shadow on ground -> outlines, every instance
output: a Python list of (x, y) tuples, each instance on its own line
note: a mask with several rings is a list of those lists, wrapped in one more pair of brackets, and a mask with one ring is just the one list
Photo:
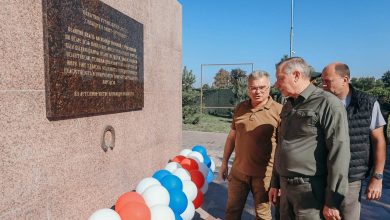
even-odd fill
[[(207, 193), (205, 194), (204, 201), (201, 207), (205, 211), (215, 218), (224, 219), (224, 214), (226, 205), (227, 197), (227, 182), (222, 180), (218, 177), (218, 173), (214, 173), (215, 177), (214, 181), (210, 184)], [(253, 208), (253, 202), (252, 195), (250, 194), (247, 201), (245, 208), (243, 212), (241, 220), (254, 220), (254, 214), (252, 210)], [(199, 220), (204, 219), (197, 213), (193, 219), (195, 220)]]
[[(218, 178), (211, 183), (210, 182), (209, 188), (206, 194), (205, 193), (204, 201), (201, 208), (212, 216), (217, 219), (225, 219), (225, 210), (227, 198), (227, 183)], [(241, 220), (245, 220), (254, 219), (253, 206), (252, 207), (253, 201), (251, 193), (248, 197), (247, 203), (243, 212)], [(198, 213), (197, 213), (193, 219), (198, 220), (202, 219)], [(213, 175), (218, 176), (218, 172)]]

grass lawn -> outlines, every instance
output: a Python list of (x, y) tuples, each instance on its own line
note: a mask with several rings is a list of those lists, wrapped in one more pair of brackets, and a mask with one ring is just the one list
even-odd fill
[(183, 124), (183, 129), (186, 130), (194, 131), (213, 132), (224, 133), (228, 133), (230, 129), (230, 125), (232, 121), (232, 119), (231, 118), (219, 117), (207, 114), (203, 114), (198, 124), (192, 125), (194, 124)]

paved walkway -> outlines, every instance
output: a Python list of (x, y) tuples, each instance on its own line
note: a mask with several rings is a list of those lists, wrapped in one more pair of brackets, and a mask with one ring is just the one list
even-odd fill
[[(202, 145), (206, 147), (208, 153), (212, 158), (216, 164), (216, 168), (214, 181), (210, 183), (208, 191), (205, 195), (204, 202), (201, 208), (197, 210), (194, 220), (199, 220), (203, 219), (207, 220), (220, 219), (224, 219), (224, 212), (227, 196), (227, 183), (219, 178), (218, 173), (223, 153), (223, 149), (227, 134), (206, 132), (188, 131), (183, 131), (183, 142), (182, 147), (184, 148), (191, 149), (195, 145)], [(390, 163), (388, 159), (386, 164), (384, 176), (384, 185), (382, 197), (380, 201), (370, 202), (363, 198), (362, 201), (362, 205), (361, 220), (369, 220), (378, 219), (385, 220), (390, 219)], [(254, 220), (253, 201), (249, 195), (248, 200), (243, 213), (241, 220)], [(390, 158), (390, 149), (387, 152), (387, 158)], [(230, 165), (234, 156), (234, 154), (229, 162)]]

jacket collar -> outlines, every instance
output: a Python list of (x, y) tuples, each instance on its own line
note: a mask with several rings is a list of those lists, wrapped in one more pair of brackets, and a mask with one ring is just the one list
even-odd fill
[(349, 83), (349, 87), (351, 94), (351, 101), (350, 106), (358, 106), (360, 105), (360, 101), (357, 96), (358, 90), (355, 88), (350, 84)]
[(294, 106), (305, 101), (317, 88), (312, 84), (310, 82), (309, 86), (304, 89), (295, 100), (291, 97), (289, 99), (290, 101), (293, 105)]

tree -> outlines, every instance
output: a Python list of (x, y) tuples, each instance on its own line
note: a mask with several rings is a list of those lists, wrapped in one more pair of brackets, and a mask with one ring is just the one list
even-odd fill
[(279, 90), (274, 86), (271, 86), (270, 93), (271, 97), (276, 101), (278, 100), (279, 96), (281, 96), (281, 94)]
[(359, 82), (359, 78), (356, 78), (354, 77), (350, 79), (350, 84), (354, 86), (354, 87), (359, 89), (360, 85)]
[(237, 80), (236, 84), (237, 85), (232, 88), (232, 91), (234, 95), (233, 102), (234, 106), (235, 106), (239, 103), (247, 99), (248, 99), (247, 90), (247, 82), (246, 78), (242, 77), (239, 77)]
[(243, 70), (239, 68), (235, 69), (232, 69), (230, 74), (231, 82), (233, 86), (236, 86), (238, 84), (238, 80), (243, 77), (246, 78), (246, 71)]
[(382, 80), (383, 79), (377, 79), (375, 82), (375, 87), (384, 88), (385, 86)]
[[(247, 92), (247, 78), (245, 77), (239, 77), (237, 80), (236, 85), (232, 87), (233, 96), (230, 100), (230, 102), (233, 106), (237, 106), (238, 104), (239, 103), (245, 100), (249, 99)], [(229, 113), (230, 113), (230, 116), (233, 116), (234, 112), (234, 109), (231, 109)]]
[(216, 88), (230, 88), (231, 86), (230, 77), (230, 73), (224, 69), (222, 67), (216, 74), (214, 78), (213, 87)]
[(374, 77), (360, 77), (358, 78), (352, 78), (350, 82), (354, 87), (358, 89), (363, 91), (367, 91), (373, 89), (376, 85), (376, 81)]
[(377, 97), (381, 97), (383, 96), (388, 97), (390, 93), (389, 90), (383, 87), (375, 87), (367, 91), (368, 93)]
[(203, 84), (202, 89), (204, 90), (208, 90), (212, 88), (207, 84)]
[(195, 76), (192, 72), (192, 70), (188, 71), (186, 67), (184, 67), (182, 75), (182, 113), (183, 123), (188, 124), (197, 124), (199, 121), (199, 107), (197, 103), (198, 103), (199, 97), (199, 92), (194, 89), (193, 86), (196, 80), (195, 81)]
[(385, 72), (381, 78), (383, 83), (386, 88), (390, 88), (390, 70), (386, 71), (388, 72)]
[(240, 102), (245, 100), (248, 98), (247, 93), (247, 80), (246, 71), (242, 70), (239, 68), (235, 69), (232, 69), (230, 75), (231, 80), (233, 88), (232, 87), (232, 91), (234, 96), (232, 102), (232, 104), (236, 105)]

